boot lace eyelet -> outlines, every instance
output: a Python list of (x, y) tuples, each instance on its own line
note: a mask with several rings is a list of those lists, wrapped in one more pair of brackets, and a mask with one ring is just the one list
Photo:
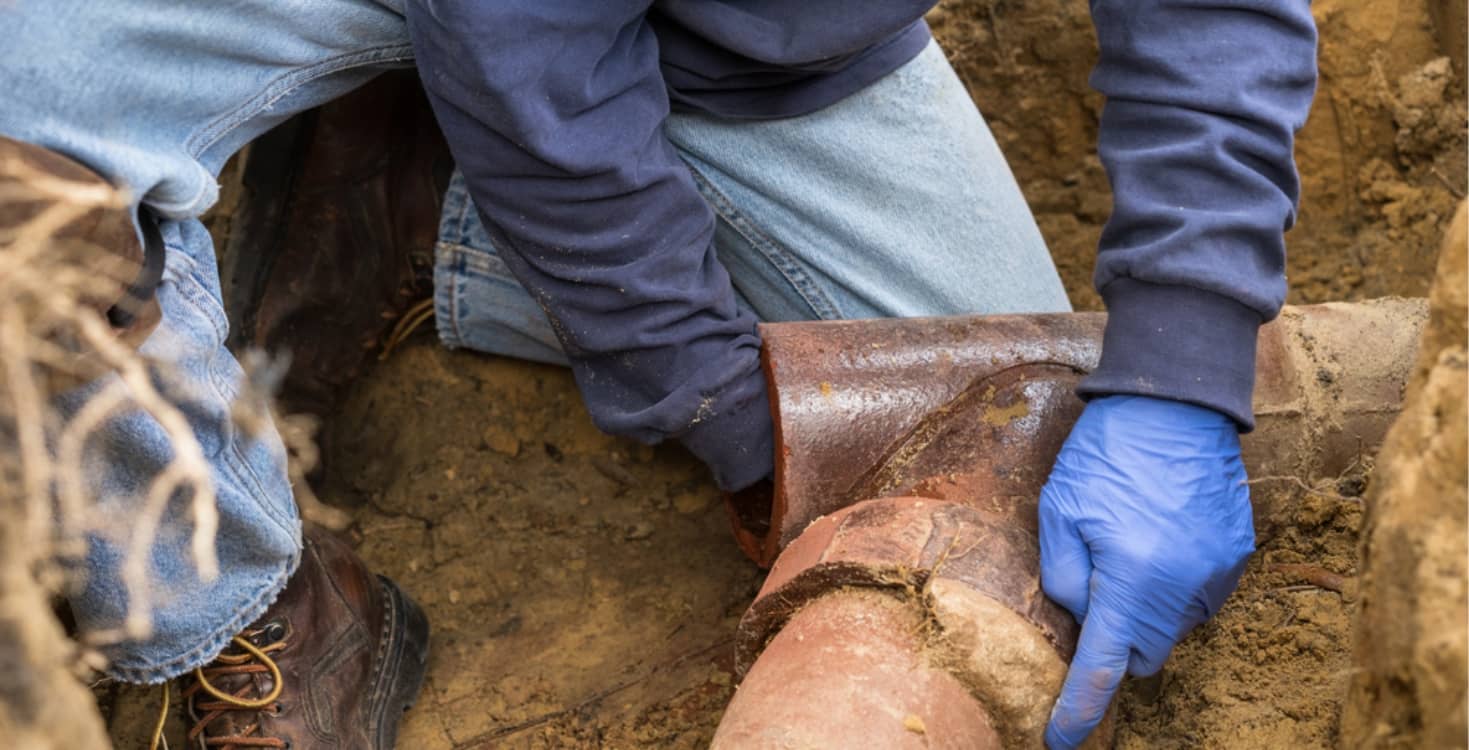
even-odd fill
[(278, 642), (284, 639), (286, 635), (286, 628), (284, 624), (278, 621), (274, 621), (266, 625), (263, 633), (264, 639), (264, 645), (267, 645)]

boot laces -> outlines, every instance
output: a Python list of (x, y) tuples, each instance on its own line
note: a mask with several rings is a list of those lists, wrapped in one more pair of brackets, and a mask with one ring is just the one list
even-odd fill
[[(202, 692), (214, 700), (195, 700), (194, 709), (202, 713), (186, 736), (190, 742), (196, 742), (211, 722), (229, 712), (242, 711), (268, 715), (279, 713), (277, 701), (283, 690), (282, 672), (270, 654), (286, 648), (284, 637), (259, 648), (249, 639), (262, 632), (263, 628), (235, 636), (231, 641), (240, 652), (220, 654), (210, 665), (195, 669), (192, 682), (182, 694), (186, 699)], [(288, 741), (262, 735), (261, 721), (257, 718), (232, 735), (204, 737), (205, 746), (231, 750), (235, 748), (269, 748), (285, 750), (290, 746)], [(255, 685), (255, 680), (249, 680), (234, 693), (220, 689), (211, 680), (231, 675), (258, 674), (269, 673), (271, 688), (261, 697), (248, 697)]]

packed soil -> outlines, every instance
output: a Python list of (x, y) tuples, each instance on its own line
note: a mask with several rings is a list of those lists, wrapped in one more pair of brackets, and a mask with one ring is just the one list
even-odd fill
[[(430, 670), (423, 696), (406, 718), (400, 748), (672, 748), (706, 746), (734, 689), (730, 662), (735, 624), (763, 577), (735, 548), (718, 495), (697, 462), (675, 447), (648, 448), (602, 435), (590, 423), (567, 371), (443, 349), (423, 333), (367, 375), (328, 426), (324, 499), (350, 511), (360, 552), (422, 603), (434, 625)], [(1463, 37), (1462, 21), (1421, 0), (1318, 0), (1313, 11), (1321, 28), (1322, 85), (1298, 150), (1304, 190), (1299, 225), (1289, 236), (1290, 301), (1297, 303), (1427, 293), (1440, 236), (1465, 185), (1463, 50), (1441, 40)], [(1343, 477), (1301, 477), (1317, 491), (1299, 493), (1284, 531), (1265, 543), (1223, 611), (1180, 645), (1160, 678), (1127, 683), (1118, 704), (1117, 747), (1333, 747), (1351, 665), (1351, 614), (1370, 455)], [(1100, 308), (1089, 281), (1098, 234), (1110, 208), (1109, 190), (1094, 148), (1101, 99), (1085, 83), (1096, 53), (1085, 2), (962, 0), (943, 3), (930, 20), (1011, 161), (1078, 309)], [(152, 711), (148, 693), (112, 687), (105, 707), (118, 747), (138, 747)]]

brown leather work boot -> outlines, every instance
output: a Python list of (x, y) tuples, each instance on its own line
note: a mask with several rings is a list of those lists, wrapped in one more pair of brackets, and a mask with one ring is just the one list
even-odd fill
[(251, 346), (292, 357), (280, 397), (285, 413), (309, 413), (319, 417), (333, 411), (347, 384), (361, 374), (380, 349), (388, 332), (412, 305), (431, 296), (433, 255), (443, 196), (453, 164), (415, 71), (387, 72), (357, 90), (294, 119), (254, 142), (246, 160), (243, 199), (229, 227), (221, 268), (227, 307), (234, 329), (231, 346)]
[(402, 714), (413, 704), (424, 677), (428, 647), (429, 626), (421, 610), (389, 579), (372, 574), (347, 545), (328, 531), (307, 526), (301, 564), (276, 602), (212, 663), (183, 679), (183, 691), (193, 723), (187, 738), (201, 748), (236, 750), (267, 748), (298, 750), (392, 750)]

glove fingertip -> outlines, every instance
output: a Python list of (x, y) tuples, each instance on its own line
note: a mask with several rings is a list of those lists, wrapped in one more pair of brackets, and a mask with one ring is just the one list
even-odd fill
[(1046, 745), (1055, 748), (1071, 748), (1080, 745), (1102, 720), (1127, 668), (1130, 650), (1125, 639), (1094, 613), (1083, 625), (1077, 648), (1046, 730)]

